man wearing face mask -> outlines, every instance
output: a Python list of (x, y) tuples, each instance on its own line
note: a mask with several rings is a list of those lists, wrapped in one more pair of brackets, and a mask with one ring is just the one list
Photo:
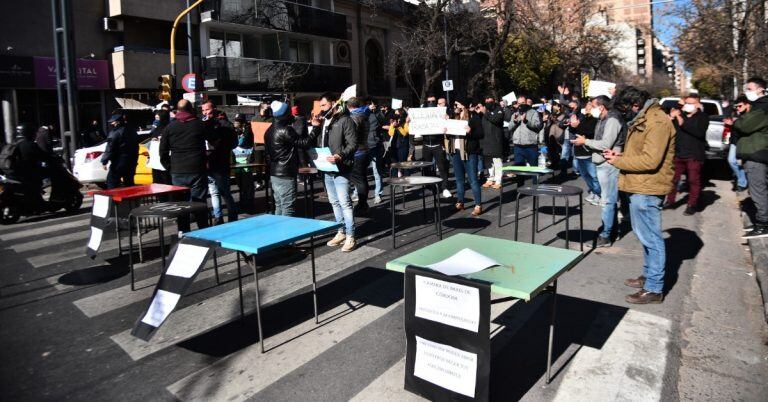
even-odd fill
[[(432, 135), (423, 135), (423, 140), (422, 157), (424, 161), (434, 161), (438, 169), (441, 180), (440, 186), (442, 191), (442, 197), (447, 198), (451, 197), (451, 194), (447, 187), (448, 175), (448, 165), (444, 145), (445, 135), (441, 134), (436, 134)], [(427, 102), (423, 107), (437, 107), (438, 105), (435, 96), (432, 95), (427, 98)]]
[[(748, 99), (753, 99), (745, 110), (733, 124), (733, 132), (739, 137), (737, 145), (736, 156), (743, 161), (743, 166), (747, 176), (749, 193), (756, 207), (754, 227), (741, 238), (748, 239), (768, 237), (768, 111), (764, 108), (766, 104), (765, 87), (765, 82), (758, 78), (749, 79), (746, 89)], [(755, 94), (764, 94), (756, 98)]]
[(706, 134), (709, 124), (709, 117), (701, 109), (700, 96), (694, 93), (688, 95), (684, 100), (681, 110), (675, 109), (670, 110), (670, 118), (676, 130), (676, 135), (674, 165), (675, 170), (672, 190), (667, 197), (664, 208), (669, 208), (674, 205), (677, 192), (677, 185), (683, 173), (685, 173), (689, 188), (688, 202), (684, 214), (689, 216), (695, 214), (698, 204), (698, 200), (701, 190), (701, 172), (706, 157), (705, 153), (706, 147)]
[(766, 82), (764, 79), (757, 77), (748, 78), (745, 88), (745, 95), (750, 102), (753, 109), (760, 109), (768, 112), (768, 96), (766, 96)]

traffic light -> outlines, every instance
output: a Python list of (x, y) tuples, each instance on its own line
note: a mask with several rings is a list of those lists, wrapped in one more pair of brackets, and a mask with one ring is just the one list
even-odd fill
[(166, 74), (167, 75), (162, 75), (158, 78), (158, 82), (161, 84), (158, 86), (159, 92), (158, 96), (161, 100), (170, 102), (172, 97), (173, 77), (174, 76)]

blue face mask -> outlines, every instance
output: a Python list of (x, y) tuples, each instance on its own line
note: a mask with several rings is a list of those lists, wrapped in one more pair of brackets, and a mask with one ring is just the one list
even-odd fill
[(157, 119), (153, 121), (152, 125), (155, 127), (159, 127), (160, 123), (161, 124), (160, 120), (157, 120)]

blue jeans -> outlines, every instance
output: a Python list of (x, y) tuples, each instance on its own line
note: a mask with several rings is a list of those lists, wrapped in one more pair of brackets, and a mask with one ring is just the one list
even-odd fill
[(663, 196), (636, 194), (630, 194), (630, 212), (632, 229), (643, 246), (644, 259), (643, 274), (646, 278), (644, 288), (647, 292), (662, 293), (664, 288), (665, 266), (665, 244), (662, 234), (661, 207), (663, 200)]
[(535, 146), (526, 146), (514, 145), (514, 164), (521, 166), (527, 163), (531, 166), (537, 166), (538, 162), (538, 147), (534, 145)]
[(738, 164), (736, 156), (736, 145), (731, 144), (729, 147), (729, 151), (728, 153), (727, 160), (737, 179), (737, 185), (740, 187), (745, 188), (748, 186), (748, 182), (746, 174), (743, 168)]
[(479, 207), (482, 203), (481, 189), (478, 178), (477, 172), (478, 160), (481, 159), (480, 155), (472, 154), (467, 155), (468, 159), (464, 162), (461, 158), (460, 153), (457, 152), (452, 155), (452, 161), (456, 183), (457, 193), (456, 191), (457, 202), (461, 203), (465, 203), (465, 174), (468, 176), (474, 199), (475, 205)]
[(616, 209), (618, 198), (618, 183), (619, 169), (618, 169), (606, 162), (596, 166), (597, 176), (601, 190), (602, 221), (603, 227), (602, 231), (599, 236), (608, 238), (610, 237), (616, 215)]
[(228, 171), (208, 171), (208, 187), (211, 197), (211, 201), (213, 212), (213, 216), (217, 219), (222, 218), (221, 203), (220, 195), (225, 201), (228, 213), (228, 221), (236, 221), (238, 218), (237, 206), (231, 192), (229, 180), (229, 175)]
[(383, 153), (383, 147), (380, 143), (377, 147), (371, 150), (371, 154), (372, 158), (371, 165), (373, 172), (375, 184), (374, 196), (381, 196), (382, 192), (382, 184), (381, 175), (378, 168), (383, 167), (382, 159)]
[(349, 192), (349, 176), (326, 173), (324, 176), (324, 181), (328, 197), (333, 209), (335, 221), (344, 224), (344, 228), (342, 229), (347, 236), (354, 237), (354, 216), (352, 203)]
[(600, 185), (598, 181), (595, 165), (588, 156), (587, 158), (577, 158), (578, 169), (582, 177), (586, 183), (590, 192), (596, 195), (600, 195), (601, 193)]
[(275, 210), (274, 215), (292, 216), (294, 213), (294, 205), (297, 194), (297, 185), (296, 178), (288, 178), (284, 177), (270, 176), (270, 182), (275, 203)]

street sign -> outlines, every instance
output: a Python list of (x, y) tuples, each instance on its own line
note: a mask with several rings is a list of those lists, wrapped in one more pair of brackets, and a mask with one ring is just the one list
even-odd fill
[(182, 87), (186, 92), (193, 93), (196, 91), (197, 78), (195, 74), (191, 73), (184, 75), (181, 82), (182, 86)]
[(442, 83), (443, 90), (447, 92), (452, 91), (453, 91), (454, 87), (453, 86), (453, 81), (451, 80), (443, 80)]

